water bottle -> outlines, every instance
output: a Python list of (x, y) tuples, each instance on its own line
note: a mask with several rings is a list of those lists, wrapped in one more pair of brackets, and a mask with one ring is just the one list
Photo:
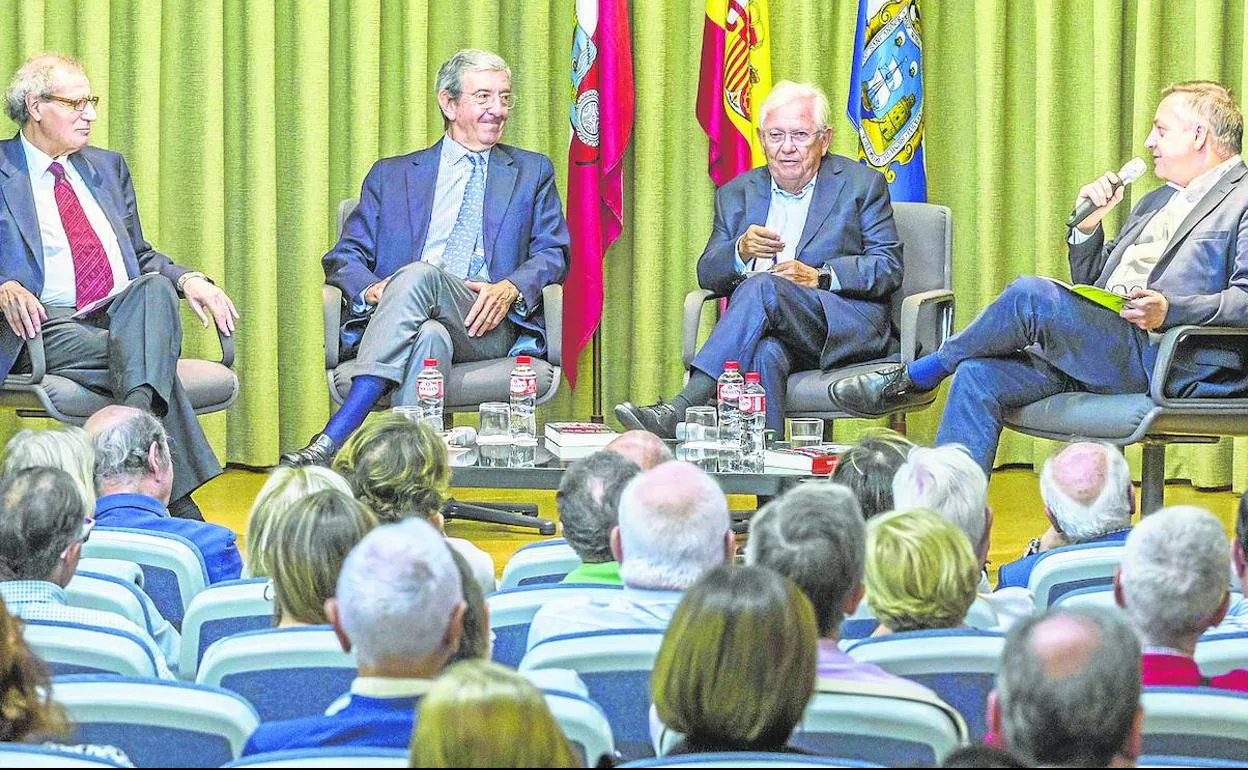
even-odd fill
[(739, 371), (739, 364), (735, 361), (727, 361), (724, 365), (724, 371), (717, 383), (718, 413), (720, 447), (719, 472), (741, 472), (741, 433), (740, 402), (744, 387), (744, 380)]
[(515, 367), (510, 374), (510, 439), (521, 467), (532, 467), (537, 441), (536, 418), (537, 375), (531, 364), (530, 356), (517, 356)]
[(745, 375), (745, 386), (739, 405), (741, 425), (741, 440), (742, 470), (747, 473), (762, 473), (764, 469), (765, 431), (766, 417), (765, 413), (766, 397), (765, 392), (760, 383), (760, 375), (756, 372), (750, 372)]
[(421, 420), (427, 423), (436, 431), (441, 431), (443, 427), (444, 387), (443, 377), (437, 366), (437, 359), (425, 358), (423, 362), (423, 368), (418, 375), (416, 383), (416, 389)]

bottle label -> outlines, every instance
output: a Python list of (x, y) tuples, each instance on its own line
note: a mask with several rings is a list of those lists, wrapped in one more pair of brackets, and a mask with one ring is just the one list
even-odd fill
[(418, 380), (416, 388), (418, 397), (422, 399), (428, 399), (432, 398), (443, 399), (443, 381), (439, 379), (437, 380), (430, 379), (428, 380)]
[(743, 394), (739, 401), (739, 409), (744, 414), (757, 414), (765, 412), (765, 394)]
[(739, 401), (742, 395), (743, 387), (740, 383), (719, 383), (718, 388), (718, 399), (721, 401)]
[(511, 376), (510, 385), (510, 394), (513, 396), (535, 396), (537, 393), (537, 380), (536, 376), (522, 376)]

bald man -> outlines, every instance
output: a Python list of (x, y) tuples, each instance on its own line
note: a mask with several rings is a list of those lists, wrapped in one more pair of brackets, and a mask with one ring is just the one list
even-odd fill
[(657, 435), (644, 430), (630, 430), (622, 434), (610, 442), (604, 449), (634, 462), (643, 472), (673, 459), (673, 453), (664, 441)]
[(1019, 622), (1007, 636), (995, 690), (988, 696), (987, 719), (992, 742), (1003, 747), (1028, 766), (1053, 767), (1108, 767), (1133, 766), (1140, 755), (1143, 712), (1140, 705), (1141, 682), (1140, 645), (1134, 632), (1120, 613), (1096, 609), (1054, 611)]
[(1050, 528), (1040, 538), (1034, 539), (1023, 557), (1000, 568), (998, 588), (1026, 587), (1033, 567), (1043, 553), (1076, 544), (1126, 541), (1135, 509), (1135, 494), (1127, 461), (1118, 449), (1108, 444), (1080, 442), (1068, 445), (1044, 463), (1040, 478), (1040, 490)]

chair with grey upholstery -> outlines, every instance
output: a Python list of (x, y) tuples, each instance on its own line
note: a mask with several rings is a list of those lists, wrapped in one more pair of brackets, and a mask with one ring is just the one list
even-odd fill
[[(456, 364), (450, 368), (444, 387), (444, 412), (449, 420), (454, 412), (475, 411), (482, 402), (509, 400), (510, 374), (515, 365), (514, 357)], [(548, 350), (544, 358), (531, 357), (538, 381), (537, 405), (541, 405), (554, 397), (561, 381), (561, 361), (563, 288), (556, 284), (543, 288), (543, 305), (546, 322)], [(340, 333), (344, 300), (340, 290), (327, 284), (323, 288), (323, 310), (325, 365), (330, 399), (334, 408), (341, 406), (350, 387), (351, 379), (340, 349)], [(516, 526), (536, 528), (543, 534), (554, 534), (554, 523), (536, 518), (537, 507), (524, 504), (507, 504), (499, 507), (451, 501), (443, 512), (445, 517), (467, 519)], [(337, 211), (336, 234), (340, 236), (346, 220), (358, 204), (357, 198), (341, 201)], [(374, 409), (390, 408), (389, 396), (382, 396)]]
[[(954, 311), (954, 297), (951, 286), (952, 216), (949, 207), (925, 203), (893, 203), (894, 216), (903, 245), (904, 272), (902, 285), (890, 297), (890, 310), (894, 327), (900, 331), (900, 349), (890, 356), (827, 371), (811, 370), (793, 373), (788, 379), (785, 412), (787, 417), (817, 417), (827, 420), (852, 416), (834, 406), (829, 394), (832, 385), (843, 378), (885, 369), (898, 363), (909, 363), (919, 356), (936, 350), (951, 331)], [(710, 290), (700, 289), (685, 295), (682, 361), (687, 370), (697, 351), (697, 333), (704, 303), (718, 298)], [(907, 412), (924, 408), (935, 400), (934, 391), (928, 402), (908, 407)]]
[(1166, 445), (1173, 443), (1213, 443), (1225, 436), (1248, 436), (1248, 397), (1217, 399), (1176, 397), (1167, 386), (1176, 369), (1176, 354), (1186, 345), (1194, 343), (1214, 344), (1232, 360), (1231, 367), (1242, 368), (1248, 360), (1248, 330), (1218, 327), (1178, 326), (1164, 333), (1154, 367), (1151, 390), (1146, 394), (1101, 395), (1083, 392), (1070, 392), (1058, 394), (1005, 413), (1005, 426), (1026, 435), (1062, 441), (1095, 440), (1122, 446), (1141, 443), (1143, 451), (1141, 498), (1140, 509), (1145, 515), (1163, 507)]

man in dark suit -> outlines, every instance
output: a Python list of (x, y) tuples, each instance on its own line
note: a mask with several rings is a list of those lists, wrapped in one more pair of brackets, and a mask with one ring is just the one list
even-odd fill
[(212, 321), (228, 336), (238, 315), (229, 297), (202, 273), (176, 265), (144, 240), (127, 164), (119, 154), (87, 146), (98, 102), (79, 63), (65, 57), (45, 54), (29, 58), (19, 69), (5, 95), (7, 114), (21, 127), (18, 136), (0, 143), (0, 305), (8, 325), (0, 327), (0, 376), (30, 370), (25, 341), (42, 336), (47, 370), (161, 418), (171, 437), (174, 471), (172, 513), (189, 518), (201, 518), (188, 493), (221, 472), (176, 375), (182, 337), (177, 298), (183, 296), (206, 326)]
[(687, 387), (669, 401), (641, 407), (625, 402), (614, 409), (623, 425), (671, 438), (687, 407), (706, 404), (715, 396), (715, 384), (728, 360), (738, 361), (743, 371), (758, 371), (767, 394), (766, 426), (781, 432), (787, 380), (789, 372), (839, 366), (884, 355), (891, 344), (892, 328), (887, 299), (902, 281), (902, 248), (883, 176), (844, 157), (826, 154), (831, 140), (828, 100), (816, 86), (783, 81), (774, 86), (760, 108), (760, 134), (768, 165), (743, 173), (717, 191), (713, 231), (698, 264), (699, 285), (730, 298), (727, 310), (694, 360)]
[(512, 102), (510, 70), (501, 57), (468, 48), (458, 52), (441, 67), (435, 81), (447, 134), (429, 149), (376, 162), (363, 183), (359, 205), (346, 222), (339, 241), (322, 259), (328, 283), (341, 289), (347, 308), (340, 339), (345, 356), (354, 357), (351, 387), (341, 408), (305, 448), (282, 456), (285, 465), (326, 464), (380, 397), (390, 391), (393, 405), (417, 403), (416, 380), (426, 358), (436, 359), (445, 379), (452, 362), (468, 362), (524, 354), (540, 355), (546, 351), (545, 325), (541, 302), (543, 286), (562, 281), (569, 261), (569, 237), (549, 158), (499, 143)]
[[(930, 391), (948, 376), (955, 375), (936, 442), (964, 444), (987, 473), (993, 467), (1004, 412), (1067, 390), (1106, 393), (1148, 393), (1161, 333), (1180, 324), (1248, 327), (1248, 170), (1240, 157), (1244, 118), (1230, 91), (1217, 83), (1198, 81), (1170, 86), (1163, 93), (1146, 145), (1153, 157), (1155, 173), (1168, 184), (1144, 196), (1129, 215), (1117, 239), (1106, 244), (1101, 221), (1123, 198), (1123, 188), (1112, 171), (1081, 189), (1080, 195), (1098, 206), (1068, 234), (1072, 281), (1099, 286), (1129, 297), (1122, 311), (1115, 313), (1044, 278), (1019, 277), (968, 326), (931, 355), (881, 373), (848, 378), (833, 385), (832, 398), (846, 411), (866, 417), (886, 414)], [(1242, 352), (1230, 346), (1197, 344), (1178, 352), (1178, 373), (1168, 385), (1166, 393), (1186, 397), (1224, 397), (1248, 391)]]

